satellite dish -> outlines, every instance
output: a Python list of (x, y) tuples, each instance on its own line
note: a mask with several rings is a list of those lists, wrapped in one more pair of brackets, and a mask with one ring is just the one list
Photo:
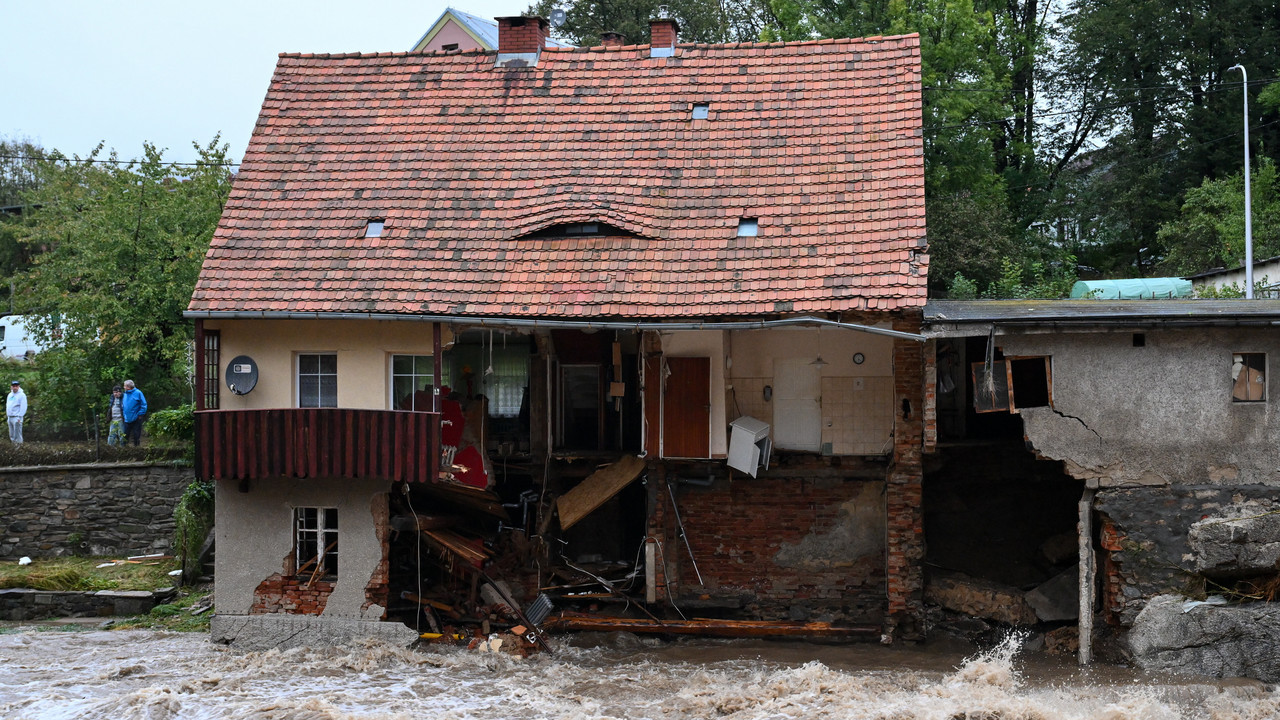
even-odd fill
[(564, 10), (560, 8), (556, 8), (551, 11), (549, 21), (551, 26), (555, 28), (561, 27), (565, 22), (566, 18), (566, 14)]
[(247, 356), (242, 355), (236, 357), (228, 364), (225, 374), (227, 386), (234, 395), (245, 395), (253, 390), (258, 380), (258, 368), (254, 360)]

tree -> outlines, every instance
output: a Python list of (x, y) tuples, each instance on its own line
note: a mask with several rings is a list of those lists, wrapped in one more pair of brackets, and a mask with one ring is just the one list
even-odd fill
[(0, 276), (3, 280), (3, 285), (0, 289), (0, 314), (8, 314), (11, 310), (9, 279), (25, 271), (30, 267), (33, 249), (20, 241), (19, 227), (24, 207), (24, 196), (39, 186), (38, 164), (43, 155), (43, 149), (29, 140), (9, 140), (0, 138)]
[(146, 143), (141, 160), (122, 162), (114, 154), (100, 160), (101, 146), (84, 159), (52, 153), (39, 165), (44, 184), (32, 193), (22, 235), (27, 245), (46, 248), (29, 272), (16, 279), (19, 310), (32, 315), (32, 334), (49, 349), (40, 355), (41, 407), (69, 420), (80, 420), (101, 401), (110, 385), (131, 377), (159, 404), (189, 397), (188, 374), (193, 327), (182, 317), (230, 187), (226, 145), (219, 146), (217, 137), (205, 147), (197, 146), (199, 161), (187, 167), (164, 162), (161, 150)]
[(771, 16), (768, 4), (763, 0), (617, 0), (610, 2), (599, 0), (538, 0), (529, 6), (527, 13), (546, 18), (557, 8), (565, 11), (565, 24), (552, 30), (554, 36), (578, 46), (592, 46), (600, 44), (602, 32), (620, 32), (629, 44), (647, 44), (649, 40), (649, 20), (658, 16), (660, 7), (665, 6), (670, 17), (675, 18), (680, 26), (679, 36), (682, 42), (718, 43), (756, 40)]
[[(1238, 173), (1218, 180), (1206, 180), (1198, 187), (1188, 190), (1178, 218), (1162, 227), (1159, 232), (1161, 241), (1169, 250), (1164, 271), (1181, 275), (1191, 274), (1218, 267), (1236, 267), (1244, 264), (1244, 196), (1243, 173)], [(1255, 259), (1280, 255), (1280, 178), (1274, 161), (1264, 157), (1252, 174), (1252, 226)]]

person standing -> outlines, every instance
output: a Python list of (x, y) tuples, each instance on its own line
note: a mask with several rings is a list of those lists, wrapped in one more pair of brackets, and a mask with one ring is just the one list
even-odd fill
[(133, 380), (126, 380), (123, 387), (122, 414), (125, 435), (123, 445), (127, 445), (131, 440), (134, 446), (140, 445), (140, 441), (143, 423), (147, 412), (147, 404), (144, 394), (136, 388)]
[(13, 444), (18, 445), (23, 443), (22, 427), (24, 418), (27, 411), (27, 398), (20, 385), (19, 380), (13, 380), (11, 384), (11, 392), (7, 399), (7, 415), (10, 439)]
[(112, 446), (124, 445), (125, 439), (123, 413), (123, 391), (120, 385), (115, 385), (109, 398), (109, 414), (110, 423), (107, 443)]

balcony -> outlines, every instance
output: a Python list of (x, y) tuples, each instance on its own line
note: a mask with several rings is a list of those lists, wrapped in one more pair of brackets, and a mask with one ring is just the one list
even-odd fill
[(196, 470), (200, 478), (248, 480), (279, 478), (378, 478), (390, 481), (431, 482), (436, 476), (439, 459), (439, 414), (433, 413), (381, 410), (322, 408), (251, 410), (212, 410), (196, 412)]

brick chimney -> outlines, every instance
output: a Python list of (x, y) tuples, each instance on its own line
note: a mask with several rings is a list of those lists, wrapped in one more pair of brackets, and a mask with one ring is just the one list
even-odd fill
[(625, 45), (625, 36), (620, 33), (611, 31), (602, 33), (601, 38), (602, 44), (607, 47), (620, 47)]
[(539, 17), (512, 16), (497, 18), (499, 35), (497, 60), (494, 65), (502, 67), (529, 67), (536, 66), (541, 52), (547, 41), (549, 24), (547, 20)]
[(650, 20), (651, 32), (651, 48), (650, 53), (651, 57), (671, 57), (674, 53), (674, 48), (677, 42), (678, 24), (676, 20), (667, 16), (666, 5), (659, 7), (659, 17)]

